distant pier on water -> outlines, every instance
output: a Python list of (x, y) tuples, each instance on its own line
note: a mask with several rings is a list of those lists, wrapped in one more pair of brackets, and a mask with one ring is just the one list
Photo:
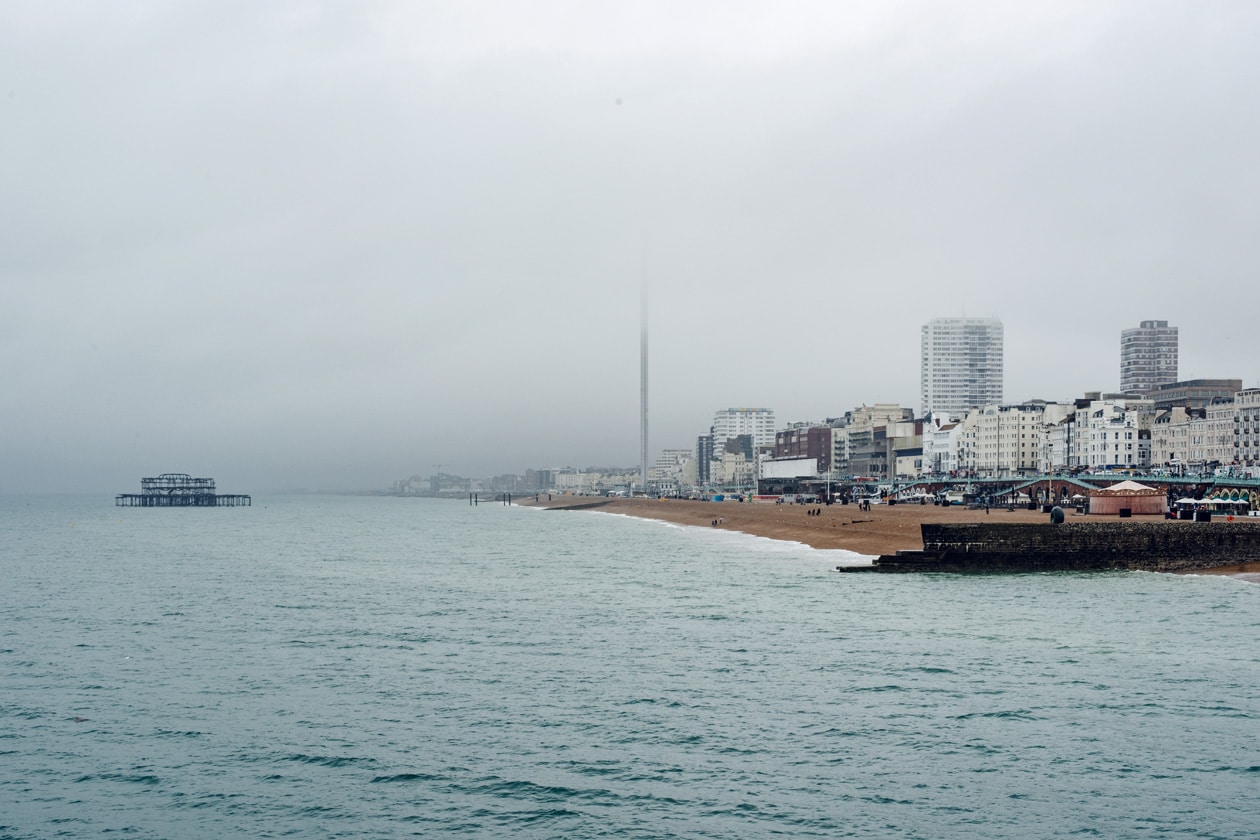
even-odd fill
[(185, 473), (167, 473), (154, 477), (141, 479), (141, 494), (120, 494), (115, 497), (115, 506), (134, 507), (226, 507), (251, 506), (251, 497), (247, 495), (234, 495), (216, 494), (214, 478), (195, 478)]

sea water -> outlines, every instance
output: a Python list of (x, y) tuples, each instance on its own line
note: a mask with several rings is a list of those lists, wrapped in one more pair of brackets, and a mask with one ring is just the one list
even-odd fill
[(1230, 578), (1129, 573), (956, 576), (842, 575), (830, 570), (846, 555), (720, 532), (605, 515), (419, 499), (338, 497), (256, 498), (253, 508), (121, 510), (105, 498), (0, 498), (0, 838), (98, 837), (587, 837), (620, 838), (878, 837), (916, 838), (1147, 837), (1255, 838), (1260, 831), (1260, 586)]

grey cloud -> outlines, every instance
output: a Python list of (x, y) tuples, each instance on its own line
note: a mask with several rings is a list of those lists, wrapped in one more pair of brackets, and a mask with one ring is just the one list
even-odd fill
[(1008, 397), (1063, 399), (1117, 384), (1119, 329), (1159, 317), (1182, 327), (1182, 375), (1260, 377), (1246, 343), (1255, 317), (1254, 260), (1257, 124), (1249, 104), (1257, 75), (1257, 13), (1251, 4), (898, 4), (750, 6), (737, 16), (721, 5), (500, 4), (288, 4), (143, 4), (117, 9), (15, 5), (0, 14), (0, 146), (0, 381), (6, 404), (0, 490), (87, 488), (120, 492), (151, 471), (205, 471), (240, 489), (377, 486), (440, 462), (469, 474), (638, 459), (638, 282), (651, 286), (653, 448), (691, 445), (718, 407), (771, 405), (781, 420), (823, 418), (868, 401), (918, 402), (918, 327), (929, 318), (967, 313), (1004, 319)]

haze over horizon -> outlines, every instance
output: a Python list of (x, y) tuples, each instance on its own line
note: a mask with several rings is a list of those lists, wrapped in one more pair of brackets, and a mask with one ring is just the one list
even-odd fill
[(397, 478), (443, 470), (473, 476), (566, 465), (639, 463), (639, 282), (651, 289), (651, 450), (691, 447), (722, 407), (769, 406), (780, 423), (836, 416), (865, 402), (919, 407), (919, 327), (933, 317), (994, 316), (1005, 324), (1006, 401), (1065, 399), (1118, 388), (1120, 330), (1157, 318), (1180, 328), (1180, 379), (1229, 377), (1260, 386), (1255, 269), (1260, 121), (1251, 102), (1260, 72), (1260, 5), (1244, 2), (1040, 2), (668, 3), (346, 2), (73, 4), (17, 1), (0, 7), (0, 294), (1, 492), (136, 492), (140, 477), (178, 471), (215, 477), (222, 493), (384, 488)]

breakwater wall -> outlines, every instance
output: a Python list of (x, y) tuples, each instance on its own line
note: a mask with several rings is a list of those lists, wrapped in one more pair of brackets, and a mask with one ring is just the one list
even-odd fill
[(870, 567), (839, 567), (839, 571), (985, 573), (1126, 570), (1181, 572), (1260, 561), (1260, 522), (1182, 522), (1161, 520), (1157, 522), (1104, 522), (1047, 524), (921, 524), (924, 546), (923, 551), (905, 551), (879, 557)]

